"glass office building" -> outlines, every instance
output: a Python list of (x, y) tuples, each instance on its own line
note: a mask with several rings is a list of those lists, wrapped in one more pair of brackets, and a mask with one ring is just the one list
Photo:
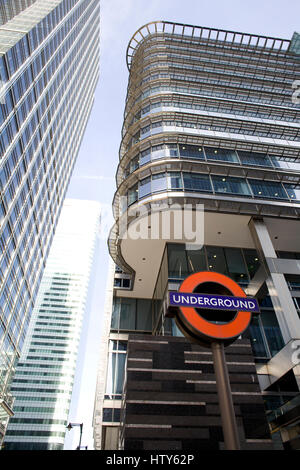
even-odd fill
[(0, 5), (0, 23), (1, 25), (5, 23), (24, 10), (38, 0), (15, 0), (13, 1), (3, 0)]
[(94, 92), (98, 78), (99, 58), (99, 1), (77, 0), (38, 0), (32, 1), (0, 2), (0, 74), (1, 78), (0, 95), (0, 222), (0, 279), (0, 436), (4, 433), (7, 417), (12, 414), (13, 396), (9, 390), (16, 363), (21, 351), (45, 263), (66, 191), (93, 102)]
[(63, 206), (38, 293), (24, 345), (11, 388), (15, 397), (14, 416), (10, 419), (4, 442), (4, 450), (62, 450), (68, 418), (76, 365), (79, 352), (79, 344), (83, 323), (88, 321), (87, 296), (90, 284), (100, 218), (100, 204), (96, 202), (66, 199)]
[[(147, 24), (134, 34), (127, 48), (129, 77), (120, 150), (120, 159), (116, 174), (117, 188), (113, 203), (115, 222), (109, 237), (109, 251), (116, 265), (114, 292), (110, 300), (110, 326), (106, 337), (107, 377), (106, 385), (100, 380), (96, 397), (94, 423), (96, 448), (117, 448), (125, 360), (128, 334), (140, 332), (155, 335), (179, 335), (174, 319), (168, 317), (166, 308), (168, 291), (177, 289), (183, 279), (193, 272), (207, 270), (226, 274), (239, 283), (248, 295), (257, 296), (262, 314), (254, 317), (246, 335), (250, 338), (260, 385), (274, 438), (279, 436), (286, 448), (299, 446), (298, 415), (300, 376), (299, 358), (300, 330), (300, 226), (299, 222), (300, 208), (300, 105), (295, 98), (295, 81), (300, 79), (299, 34), (295, 33), (291, 40), (161, 21)], [(160, 205), (164, 212), (171, 212), (173, 205), (184, 209), (188, 204), (195, 212), (198, 206), (203, 207), (203, 219), (198, 231), (203, 231), (203, 246), (192, 246), (188, 237), (175, 237), (175, 230), (167, 237), (153, 236), (153, 213)], [(295, 417), (276, 421), (279, 415), (292, 411)], [(143, 221), (147, 236), (140, 236)]]

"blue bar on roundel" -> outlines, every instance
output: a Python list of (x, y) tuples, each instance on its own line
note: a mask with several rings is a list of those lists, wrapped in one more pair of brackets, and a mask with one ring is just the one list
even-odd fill
[(206, 294), (176, 292), (169, 292), (169, 297), (170, 305), (181, 307), (188, 307), (208, 309), (220, 309), (234, 311), (254, 312), (259, 313), (260, 311), (257, 299), (248, 297), (241, 297)]

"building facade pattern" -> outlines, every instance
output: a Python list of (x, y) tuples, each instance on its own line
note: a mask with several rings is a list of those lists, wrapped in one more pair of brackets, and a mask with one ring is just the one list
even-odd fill
[[(221, 450), (225, 448), (217, 393), (212, 354), (210, 350), (191, 343), (184, 338), (165, 336), (164, 337), (139, 335), (129, 335), (128, 344), (128, 352), (123, 404), (121, 415), (120, 447), (126, 450), (157, 450), (182, 451)], [(232, 345), (226, 348), (226, 356), (240, 441), (242, 450), (273, 450), (272, 442), (259, 386), (250, 342), (246, 340), (238, 340)]]
[(71, 0), (35, 0), (37, 1), (1, 2), (0, 55), (1, 97), (0, 102), (0, 186), (1, 194), (0, 205), (1, 235), (0, 271), (1, 275), (0, 296), (0, 373), (1, 433), (3, 434), (13, 402), (10, 386), (15, 366), (24, 343), (25, 335), (58, 218), (93, 102), (94, 92), (98, 78), (99, 52), (99, 1)]
[[(162, 21), (156, 21), (142, 27), (132, 36), (127, 49), (129, 76), (120, 149), (120, 159), (116, 174), (117, 187), (113, 202), (115, 222), (108, 240), (110, 253), (117, 266), (110, 335), (107, 374), (107, 391), (97, 415), (97, 424), (102, 419), (102, 440), (96, 443), (104, 448), (117, 448), (128, 333), (135, 332), (162, 335), (180, 335), (173, 319), (168, 318), (166, 306), (168, 291), (177, 289), (184, 276), (196, 271), (206, 269), (228, 275), (241, 285), (248, 295), (257, 297), (263, 311), (261, 317), (254, 317), (248, 333), (255, 359), (257, 374), (269, 419), (287, 402), (291, 408), (296, 407), (300, 388), (300, 365), (292, 359), (295, 346), (300, 342), (300, 273), (298, 260), (300, 256), (300, 146), (299, 103), (293, 99), (295, 81), (299, 80), (299, 34), (295, 33), (291, 40)], [(204, 246), (195, 253), (186, 247), (187, 240), (175, 240), (131, 239), (125, 235), (138, 226), (141, 211), (146, 212), (149, 231), (154, 204), (170, 207), (202, 204), (204, 212)], [(296, 419), (290, 430), (285, 421), (285, 429), (272, 428), (273, 441), (280, 435), (286, 446), (295, 444)], [(118, 279), (131, 275), (131, 282), (125, 285)], [(148, 301), (150, 305), (151, 329), (145, 320), (148, 315)]]
[(38, 293), (21, 357), (18, 363), (11, 389), (15, 396), (14, 416), (10, 419), (4, 442), (4, 450), (62, 450), (68, 418), (83, 322), (88, 321), (86, 309), (88, 289), (91, 281), (90, 277), (99, 227), (100, 213), (100, 204), (96, 202), (66, 199), (63, 206)]

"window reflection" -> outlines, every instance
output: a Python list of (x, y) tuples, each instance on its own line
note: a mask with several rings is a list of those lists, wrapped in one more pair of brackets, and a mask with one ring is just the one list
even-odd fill
[(212, 179), (215, 191), (221, 193), (225, 193), (238, 194), (250, 196), (251, 194), (249, 187), (246, 181), (240, 178), (236, 178), (223, 176), (213, 176)]
[(217, 148), (205, 147), (205, 152), (207, 159), (212, 160), (217, 160), (234, 162), (238, 162), (237, 154), (235, 150)]
[(261, 319), (264, 330), (267, 340), (271, 355), (274, 356), (278, 352), (284, 347), (284, 343), (279, 325), (277, 319), (276, 315), (274, 311), (262, 310), (261, 313)]
[(285, 184), (285, 188), (287, 192), (290, 199), (295, 200), (300, 200), (300, 187), (299, 185)]
[(242, 250), (238, 249), (230, 248), (225, 248), (224, 250), (229, 274), (232, 279), (241, 284), (246, 284), (247, 286), (249, 280), (247, 270), (244, 259), (242, 255)]
[(203, 150), (203, 148), (198, 146), (189, 145), (185, 144), (186, 145), (179, 145), (180, 156), (183, 157), (199, 159), (204, 160), (205, 158)]
[(208, 268), (209, 270), (214, 271), (227, 275), (228, 273), (228, 269), (227, 269), (225, 256), (223, 248), (219, 247), (206, 247), (207, 256)]
[[(140, 299), (120, 297), (115, 297), (113, 307), (111, 322), (111, 329), (119, 331), (152, 331), (152, 322), (151, 299)], [(120, 350), (121, 343), (119, 341), (118, 348)]]
[(139, 198), (141, 198), (151, 193), (151, 177), (148, 177), (140, 181), (139, 190)]
[(258, 317), (252, 316), (251, 322), (247, 332), (244, 335), (244, 337), (248, 337), (250, 340), (253, 352), (255, 357), (260, 357), (265, 358), (270, 357), (267, 350), (266, 341), (262, 331), (262, 328)]
[(268, 199), (280, 199), (289, 200), (297, 202), (300, 201), (300, 188), (296, 185), (276, 182), (247, 179), (236, 177), (203, 174), (199, 173), (177, 172), (176, 171), (166, 173), (164, 172), (152, 175), (140, 181), (139, 184), (135, 184), (128, 192), (128, 205), (149, 194), (162, 191), (169, 189), (204, 192), (213, 192), (223, 194), (234, 194), (249, 197), (260, 197)]
[[(292, 161), (290, 162), (282, 160), (282, 157), (258, 152), (228, 149), (224, 149), (215, 147), (202, 147), (198, 145), (182, 144), (177, 145), (178, 144), (162, 144), (151, 147), (134, 156), (132, 161), (128, 164), (127, 169), (129, 173), (135, 171), (138, 167), (157, 159), (164, 158), (173, 157), (213, 161), (226, 161), (240, 165), (244, 165), (257, 167), (264, 167), (268, 168), (272, 167), (298, 171), (300, 167), (299, 163)], [(139, 136), (134, 137), (138, 140)]]
[(199, 191), (212, 192), (212, 189), (209, 177), (208, 175), (195, 174), (189, 173), (183, 173), (184, 188), (187, 190), (194, 191), (192, 190)]
[(238, 154), (240, 158), (242, 164), (253, 165), (270, 167), (273, 165), (272, 164), (268, 156), (269, 155), (252, 152), (249, 152), (239, 151)]
[(168, 175), (168, 189), (182, 189), (183, 187), (183, 185), (180, 172), (169, 172)]
[(260, 265), (259, 259), (256, 250), (248, 249), (244, 249), (243, 251), (246, 263), (250, 277), (251, 280), (257, 271)]
[[(182, 279), (191, 273), (206, 270), (219, 272), (230, 277), (242, 286), (247, 285), (260, 265), (256, 250), (251, 250), (236, 248), (225, 248), (217, 246), (205, 246), (198, 250), (186, 250), (184, 244), (168, 243), (167, 247), (168, 253), (168, 260), (169, 278), (174, 279)], [(247, 269), (249, 265), (250, 270)]]
[(264, 197), (277, 198), (282, 199), (286, 199), (288, 198), (281, 184), (277, 182), (266, 181), (254, 180), (249, 179), (248, 181), (255, 196)]
[(186, 255), (185, 249), (185, 245), (181, 244), (168, 244), (168, 260), (169, 278), (175, 278), (182, 279), (188, 275), (189, 273)]
[(126, 357), (126, 353), (120, 353), (112, 352), (114, 353), (109, 353), (108, 360), (107, 381), (106, 388), (106, 392), (105, 399), (111, 399), (115, 398), (120, 399), (122, 398), (122, 393), (124, 378)]
[(160, 174), (153, 175), (152, 178), (152, 192), (154, 192), (163, 191), (167, 189), (167, 185), (166, 174), (164, 173), (158, 173)]

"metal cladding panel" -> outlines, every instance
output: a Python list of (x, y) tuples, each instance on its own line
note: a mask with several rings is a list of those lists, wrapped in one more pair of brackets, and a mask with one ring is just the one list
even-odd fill
[[(127, 380), (124, 394), (123, 413), (121, 419), (124, 450), (153, 450), (158, 448), (168, 450), (218, 450), (224, 448), (222, 427), (211, 351), (178, 337), (155, 337), (130, 335), (128, 345)], [(273, 449), (252, 355), (250, 343), (243, 339), (226, 348), (226, 357), (228, 365), (241, 446), (243, 450)], [(137, 360), (143, 357), (146, 348), (148, 360), (151, 351), (151, 362), (148, 361), (147, 369)]]

